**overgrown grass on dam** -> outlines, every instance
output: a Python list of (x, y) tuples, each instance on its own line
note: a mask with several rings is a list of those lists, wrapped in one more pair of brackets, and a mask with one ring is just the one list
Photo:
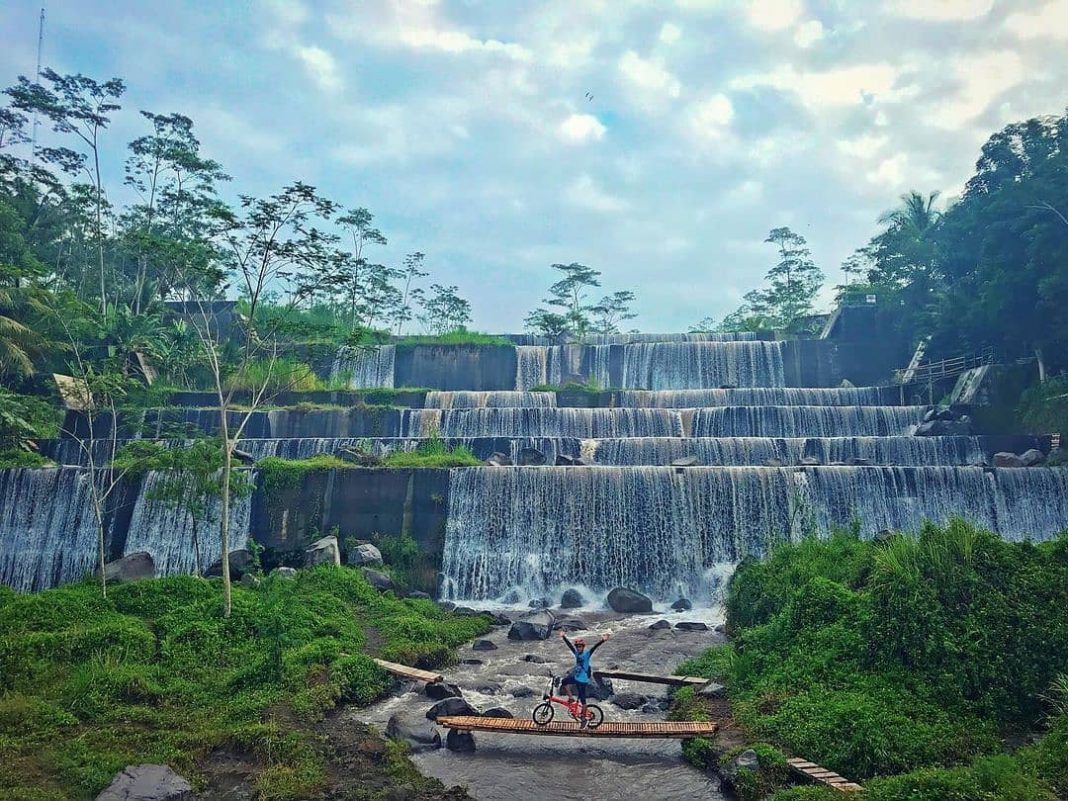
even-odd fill
[[(767, 560), (743, 562), (731, 581), (726, 613), (733, 643), (682, 665), (678, 672), (720, 678), (728, 685), (735, 717), (753, 740), (763, 740), (868, 785), (872, 801), (956, 799), (1051, 799), (1068, 795), (1068, 561), (1068, 534), (1046, 544), (1010, 543), (958, 520), (943, 528), (929, 524), (917, 539), (898, 535), (874, 544), (848, 534), (777, 546)], [(812, 789), (781, 792), (775, 799), (831, 799), (838, 794)], [(1045, 734), (1039, 742), (1003, 755), (1003, 738), (1019, 742), (1033, 734)], [(701, 715), (700, 702), (683, 692), (678, 707), (683, 715)], [(687, 748), (694, 759), (715, 758), (710, 747)]]
[(233, 617), (223, 619), (221, 589), (217, 582), (184, 576), (113, 586), (104, 600), (96, 584), (84, 583), (31, 595), (18, 595), (0, 586), (0, 797), (7, 799), (92, 799), (126, 764), (165, 763), (197, 782), (205, 758), (215, 747), (250, 755), (259, 765), (257, 791), (265, 798), (308, 798), (323, 784), (326, 764), (307, 727), (339, 703), (367, 704), (384, 694), (392, 682), (367, 654), (434, 668), (452, 662), (455, 646), (489, 630), (486, 617), (456, 617), (427, 600), (403, 600), (376, 592), (354, 569), (323, 567), (299, 573), (296, 578), (270, 577), (257, 588), (234, 587)]

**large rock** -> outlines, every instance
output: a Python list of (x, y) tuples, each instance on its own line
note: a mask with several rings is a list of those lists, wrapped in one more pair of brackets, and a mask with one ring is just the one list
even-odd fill
[(479, 651), (489, 651), (496, 650), (499, 648), (493, 642), (487, 639), (476, 639), (472, 644), (472, 650)]
[(425, 685), (424, 692), (426, 696), (433, 700), (438, 701), (448, 698), (462, 698), (462, 693), (459, 687), (454, 684), (442, 681), (429, 682)]
[(706, 623), (698, 621), (684, 621), (676, 624), (675, 629), (683, 631), (698, 631), (700, 632), (709, 631), (709, 627)]
[[(229, 552), (229, 567), (231, 579), (239, 579), (248, 574), (254, 573), (256, 568), (256, 559), (248, 549), (239, 549)], [(222, 562), (221, 558), (211, 565), (205, 573), (205, 577), (217, 577), (222, 575)]]
[(584, 606), (586, 601), (582, 594), (577, 590), (572, 588), (565, 591), (561, 598), (560, 607), (564, 609), (572, 609)]
[(97, 796), (97, 801), (194, 801), (195, 797), (190, 783), (166, 765), (144, 764), (133, 766), (128, 766), (115, 776), (111, 784)]
[(608, 604), (612, 610), (622, 613), (647, 613), (652, 612), (652, 601), (645, 595), (635, 590), (621, 587), (617, 587), (610, 591), (607, 598)]
[(675, 611), (688, 611), (692, 610), (693, 606), (692, 602), (686, 598), (681, 598), (672, 604), (671, 609)]
[(1020, 455), (1021, 461), (1025, 467), (1029, 467), (1039, 465), (1044, 462), (1046, 457), (1041, 451), (1031, 448)]
[(994, 454), (994, 463), (995, 467), (1008, 468), (1017, 468), (1025, 466), (1021, 457), (1016, 454), (1009, 452), (999, 452)]
[(480, 714), (469, 703), (462, 698), (454, 697), (443, 699), (434, 704), (426, 713), (427, 720), (435, 720), (442, 716), (475, 715)]
[(119, 559), (105, 564), (104, 569), (104, 574), (107, 582), (118, 583), (147, 579), (155, 577), (155, 567), (153, 557), (147, 552), (142, 551), (129, 554)]
[(351, 550), (347, 554), (347, 564), (354, 566), (380, 567), (384, 564), (382, 555), (377, 547), (369, 543), (364, 543)]
[(304, 567), (312, 567), (325, 564), (337, 566), (341, 566), (340, 550), (337, 537), (332, 535), (319, 539), (306, 549), (304, 555)]
[(446, 737), (446, 748), (455, 752), (463, 752), (470, 753), (476, 750), (475, 740), (473, 734), (469, 732), (462, 732), (455, 729), (450, 729)]
[(442, 747), (441, 736), (436, 726), (412, 713), (399, 712), (392, 715), (388, 720), (385, 732), (388, 737), (408, 744), (412, 752), (436, 750)]
[(634, 710), (639, 709), (649, 701), (646, 696), (633, 692), (623, 692), (613, 695), (610, 700), (613, 704), (622, 709), (627, 710)]
[(542, 466), (546, 464), (547, 458), (545, 454), (535, 448), (525, 447), (520, 450), (517, 456), (516, 464), (520, 466)]
[(525, 614), (512, 623), (507, 636), (512, 640), (528, 641), (548, 639), (552, 632), (555, 620), (552, 614), (547, 610), (541, 610), (536, 612)]
[(373, 586), (380, 591), (385, 592), (393, 589), (393, 582), (391, 577), (383, 572), (371, 569), (363, 566), (360, 570), (364, 578)]

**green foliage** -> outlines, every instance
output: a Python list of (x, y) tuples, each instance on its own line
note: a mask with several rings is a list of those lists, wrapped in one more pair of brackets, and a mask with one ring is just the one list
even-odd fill
[[(258, 588), (235, 587), (232, 618), (223, 618), (219, 583), (186, 576), (114, 586), (105, 601), (90, 582), (27, 596), (0, 592), (0, 792), (3, 798), (31, 797), (92, 798), (126, 763), (163, 762), (196, 780), (202, 760), (214, 747), (242, 748), (264, 762), (257, 786), (262, 797), (306, 798), (317, 793), (326, 773), (302, 721), (314, 720), (339, 702), (366, 704), (382, 696), (392, 682), (367, 655), (367, 630), (373, 626), (384, 655), (436, 668), (454, 659), (452, 648), (490, 629), (485, 617), (456, 617), (432, 603), (403, 600), (376, 591), (354, 570), (324, 567), (302, 572), (293, 580), (269, 578)], [(284, 733), (271, 719), (282, 709), (292, 718)]]

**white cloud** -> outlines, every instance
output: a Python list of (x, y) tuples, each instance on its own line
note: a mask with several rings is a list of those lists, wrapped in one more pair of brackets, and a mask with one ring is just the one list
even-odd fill
[(804, 8), (801, 0), (748, 0), (745, 11), (749, 23), (754, 27), (764, 31), (772, 32), (784, 30), (792, 27), (804, 13)]
[(982, 17), (989, 13), (993, 6), (993, 0), (895, 0), (888, 6), (892, 13), (911, 18), (938, 21), (965, 21)]
[(564, 142), (570, 144), (580, 144), (592, 141), (597, 141), (603, 138), (606, 128), (595, 115), (573, 113), (562, 122), (557, 129), (557, 135)]
[(294, 45), (293, 51), (302, 63), (307, 74), (324, 90), (334, 92), (342, 89), (342, 82), (336, 61), (331, 53), (317, 46)]
[(728, 96), (718, 94), (694, 103), (689, 107), (687, 120), (691, 132), (697, 140), (707, 142), (716, 142), (722, 140), (730, 131), (730, 125), (734, 116), (733, 106)]
[(1022, 39), (1032, 39), (1044, 37), (1059, 39), (1068, 39), (1068, 0), (1052, 0), (1033, 12), (1018, 12), (1011, 15), (1005, 20), (1005, 27)]
[(678, 26), (670, 22), (666, 22), (661, 27), (658, 38), (662, 43), (670, 45), (675, 43), (680, 39), (682, 32)]
[(765, 86), (796, 94), (804, 105), (814, 112), (830, 108), (857, 105), (870, 101), (892, 102), (905, 99), (915, 94), (915, 87), (898, 87), (901, 73), (897, 67), (883, 63), (850, 66), (822, 71), (801, 72), (790, 66), (781, 67), (770, 73), (749, 75), (744, 75), (731, 81), (730, 86), (735, 89), (749, 89)]
[(590, 175), (583, 173), (566, 190), (564, 196), (569, 203), (579, 208), (599, 213), (613, 213), (620, 212), (628, 208), (628, 204), (622, 199), (610, 194), (601, 188)]
[(639, 105), (652, 106), (660, 105), (665, 99), (677, 99), (681, 93), (681, 83), (663, 64), (659, 59), (644, 59), (633, 51), (627, 51), (618, 61), (618, 69), (623, 77), (638, 93), (637, 98)]
[(824, 29), (822, 23), (818, 20), (811, 20), (801, 24), (795, 31), (794, 36), (794, 41), (797, 46), (804, 49), (809, 48), (822, 39), (824, 35)]
[(1026, 76), (1026, 69), (1019, 54), (1011, 51), (1001, 51), (959, 58), (954, 60), (954, 75), (959, 88), (954, 95), (938, 105), (933, 111), (932, 120), (939, 126), (952, 129), (968, 123), (985, 111), (993, 101), (1006, 91), (1018, 85)]
[(890, 140), (886, 135), (876, 135), (866, 134), (855, 138), (839, 140), (836, 145), (841, 152), (849, 157), (866, 160), (874, 158)]

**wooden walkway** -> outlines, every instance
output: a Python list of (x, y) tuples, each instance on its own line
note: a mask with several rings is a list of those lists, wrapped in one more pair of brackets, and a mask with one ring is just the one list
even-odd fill
[(600, 678), (616, 679), (677, 686), (685, 686), (702, 687), (709, 683), (708, 679), (699, 677), (675, 676), (661, 676), (616, 670), (603, 671), (599, 670), (595, 672), (595, 677)]
[(445, 679), (442, 675), (396, 663), (376, 658), (374, 660), (377, 665), (388, 672), (399, 677), (429, 683), (434, 683), (441, 682)]
[(443, 716), (436, 719), (439, 725), (462, 731), (487, 731), (514, 734), (579, 737), (683, 739), (693, 737), (715, 735), (717, 724), (709, 722), (605, 722), (595, 728), (581, 729), (575, 722), (553, 722), (541, 727), (528, 719), (514, 719), (471, 716)]
[(864, 789), (861, 785), (851, 782), (839, 775), (818, 765), (799, 758), (788, 758), (787, 763), (794, 772), (812, 781), (843, 793), (860, 791)]

